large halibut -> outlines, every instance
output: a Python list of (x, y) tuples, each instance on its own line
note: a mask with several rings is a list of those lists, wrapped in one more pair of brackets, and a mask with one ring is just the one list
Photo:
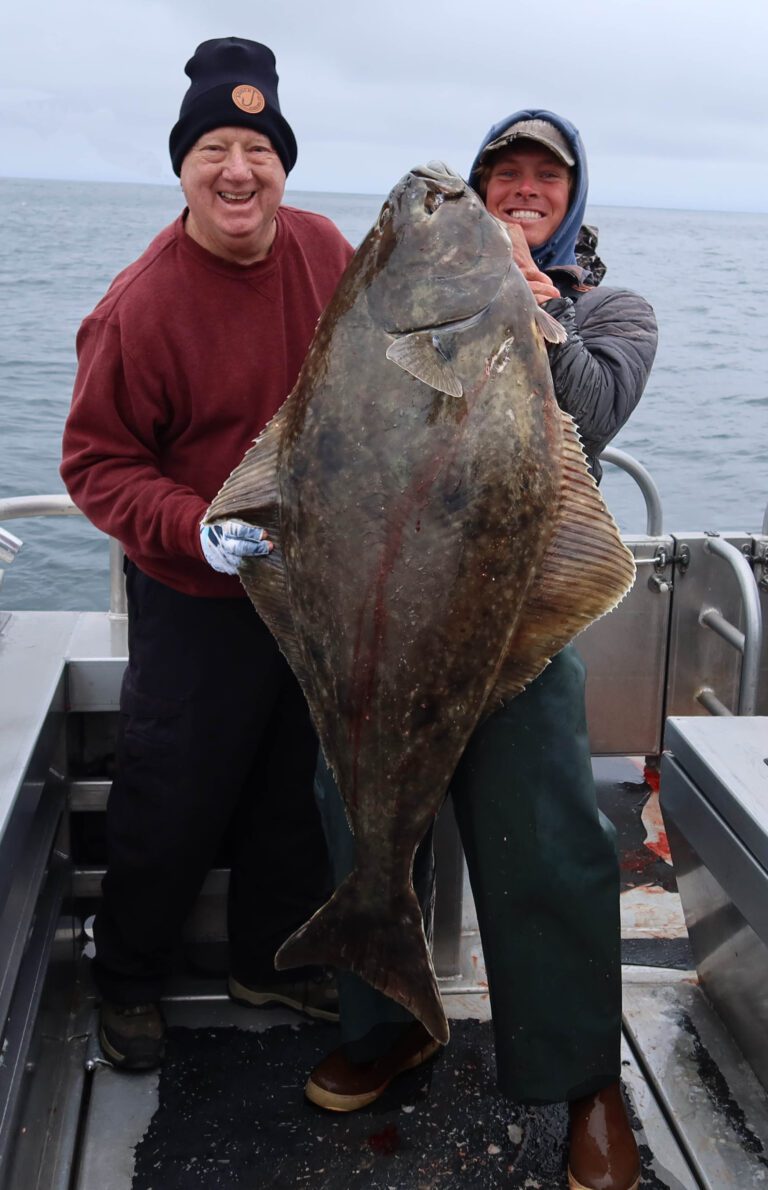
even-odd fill
[(278, 968), (314, 963), (347, 967), (408, 1008), (443, 1043), (448, 1030), (411, 880), (413, 853), (439, 807), (471, 733), (482, 718), (524, 688), (574, 635), (617, 604), (634, 581), (634, 564), (590, 475), (573, 422), (556, 404), (544, 340), (554, 322), (540, 310), (512, 259), (507, 235), (461, 178), (439, 162), (410, 171), (392, 190), (373, 229), (358, 249), (320, 322), (295, 389), (210, 505), (208, 519), (238, 517), (268, 529), (276, 547), (268, 559), (247, 559), (240, 574), (249, 596), (277, 639), (305, 692), (323, 750), (345, 801), (356, 842), (356, 867), (327, 904), (287, 941), (275, 957)]

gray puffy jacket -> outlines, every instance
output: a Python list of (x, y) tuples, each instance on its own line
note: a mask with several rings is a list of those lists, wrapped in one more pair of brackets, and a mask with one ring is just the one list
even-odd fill
[(573, 417), (577, 425), (595, 477), (599, 480), (602, 471), (596, 457), (623, 426), (640, 399), (655, 356), (658, 335), (655, 315), (649, 303), (632, 291), (601, 286), (581, 292), (574, 291), (570, 278), (553, 269), (551, 277), (564, 296), (546, 303), (545, 309), (563, 325), (568, 337), (563, 344), (548, 346), (555, 393), (560, 407)]

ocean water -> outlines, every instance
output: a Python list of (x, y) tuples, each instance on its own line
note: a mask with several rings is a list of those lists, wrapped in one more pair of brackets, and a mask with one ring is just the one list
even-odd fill
[[(631, 287), (652, 301), (660, 326), (660, 345), (654, 369), (642, 401), (613, 444), (633, 454), (653, 474), (661, 494), (665, 530), (759, 530), (768, 499), (768, 396), (765, 317), (768, 304), (768, 215), (592, 207), (587, 220), (600, 229), (600, 255), (609, 267), (604, 284)], [(78, 324), (100, 298), (114, 275), (141, 252), (155, 233), (178, 214), (183, 202), (177, 187), (0, 179), (0, 497), (64, 492), (58, 471), (61, 432), (70, 400), (75, 368), (74, 340)], [(66, 517), (4, 522), (25, 544), (0, 586), (0, 608), (101, 609), (108, 605), (108, 552), (106, 539), (83, 519)], [(358, 243), (379, 212), (382, 196), (288, 192), (287, 202), (329, 215), (353, 243)], [(644, 504), (635, 483), (614, 468), (607, 468), (602, 490), (623, 532), (645, 531)]]

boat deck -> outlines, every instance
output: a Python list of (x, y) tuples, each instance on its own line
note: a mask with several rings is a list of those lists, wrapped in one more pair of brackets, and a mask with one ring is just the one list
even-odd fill
[[(452, 1042), (431, 1065), (400, 1077), (372, 1108), (346, 1116), (325, 1113), (304, 1101), (301, 1088), (314, 1062), (338, 1042), (336, 1026), (305, 1021), (288, 1011), (244, 1009), (227, 1000), (223, 970), (205, 976), (182, 970), (169, 988), (165, 1009), (170, 1028), (168, 1059), (161, 1073), (121, 1075), (102, 1060), (95, 1038), (95, 999), (88, 975), (89, 941), (84, 909), (98, 884), (98, 870), (71, 863), (71, 838), (56, 831), (63, 804), (66, 827), (95, 809), (109, 782), (69, 772), (61, 741), (74, 731), (86, 759), (102, 742), (88, 731), (114, 713), (124, 655), (124, 622), (72, 613), (15, 613), (0, 636), (0, 701), (0, 816), (5, 904), (0, 923), (10, 977), (0, 987), (8, 1022), (0, 1064), (0, 1089), (15, 1079), (0, 1122), (3, 1190), (257, 1190), (275, 1188), (431, 1190), (508, 1187), (545, 1190), (565, 1187), (565, 1106), (531, 1108), (504, 1100), (495, 1089), (492, 1031), (483, 962), (471, 897), (464, 882), (458, 975), (440, 980), (452, 1029)], [(768, 1097), (699, 985), (660, 812), (656, 775), (640, 758), (597, 758), (594, 762), (600, 805), (617, 827), (622, 875), (622, 942), (624, 982), (623, 1078), (641, 1148), (644, 1190), (739, 1190), (768, 1183)]]
[[(337, 1026), (304, 1020), (288, 1010), (249, 1010), (228, 1001), (222, 977), (178, 974), (164, 1004), (169, 1026), (168, 1058), (161, 1072), (129, 1075), (115, 1071), (103, 1060), (95, 1040), (95, 1009), (84, 956), (80, 1000), (68, 1038), (73, 1060), (87, 1071), (71, 1114), (77, 1117), (78, 1143), (66, 1186), (73, 1190), (245, 1190), (309, 1186), (322, 1190), (454, 1190), (514, 1187), (524, 1190), (562, 1190), (566, 1185), (566, 1107), (532, 1107), (509, 1102), (495, 1090), (492, 1026), (471, 899), (465, 898), (462, 939), (475, 979), (441, 981), (453, 1039), (433, 1063), (398, 1078), (376, 1104), (361, 1112), (339, 1115), (318, 1110), (300, 1092), (309, 1070), (338, 1041)], [(655, 798), (634, 762), (596, 762), (602, 804), (633, 827), (622, 835), (625, 958), (624, 971), (623, 1079), (642, 1156), (644, 1190), (742, 1190), (768, 1182), (768, 1107), (763, 1089), (697, 984), (671, 870), (656, 881), (658, 857), (638, 876), (636, 824), (652, 817)]]
[[(223, 975), (177, 974), (164, 1005), (170, 1029), (167, 1060), (161, 1073), (119, 1074), (103, 1060), (95, 1040), (95, 1003), (88, 977), (88, 935), (62, 930), (57, 946), (79, 949), (80, 982), (66, 1042), (54, 1041), (46, 1060), (61, 1081), (62, 1127), (75, 1132), (76, 1142), (61, 1185), (69, 1190), (249, 1190), (309, 1186), (322, 1190), (494, 1190), (499, 1186), (533, 1190), (562, 1190), (567, 1186), (565, 1106), (533, 1107), (510, 1103), (495, 1090), (492, 1030), (481, 951), (469, 888), (465, 885), (461, 939), (463, 976), (441, 981), (452, 1030), (451, 1044), (433, 1063), (398, 1078), (374, 1106), (350, 1115), (329, 1114), (307, 1103), (300, 1092), (309, 1070), (339, 1040), (335, 1025), (306, 1021), (287, 1010), (252, 1010), (232, 1004), (226, 996)], [(699, 988), (660, 818), (657, 793), (646, 783), (641, 760), (597, 759), (595, 769), (601, 806), (618, 828), (621, 852), (624, 1001), (623, 1079), (642, 1156), (644, 1190), (741, 1190), (768, 1182), (768, 1107), (764, 1090)], [(16, 1151), (19, 1187), (35, 1184), (24, 1180), (25, 1145)], [(39, 1086), (48, 1082), (45, 1051), (37, 1060)], [(63, 1043), (69, 1050), (70, 1067), (60, 1061)]]

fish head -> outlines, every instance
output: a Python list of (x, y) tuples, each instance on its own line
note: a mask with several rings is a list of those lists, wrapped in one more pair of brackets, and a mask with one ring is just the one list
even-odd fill
[(442, 162), (434, 161), (410, 170), (391, 190), (365, 248), (372, 253), (367, 296), (368, 308), (375, 321), (390, 334), (401, 334), (472, 317), (490, 304), (513, 264), (509, 237), (486, 210), (480, 198), (456, 172)]

